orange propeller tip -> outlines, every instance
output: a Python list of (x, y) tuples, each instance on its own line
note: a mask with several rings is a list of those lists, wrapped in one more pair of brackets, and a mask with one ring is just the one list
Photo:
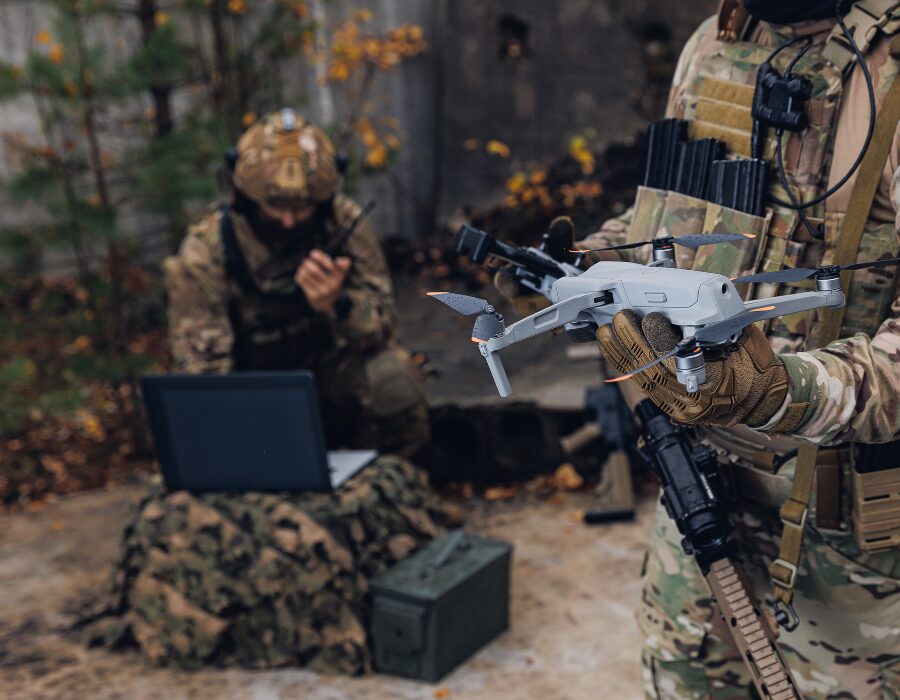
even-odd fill
[(429, 296), (434, 296), (446, 294), (449, 292), (441, 291), (430, 291), (426, 293)]
[(629, 374), (610, 379), (605, 380), (605, 383), (616, 383), (627, 380), (633, 377), (633, 374)]
[(772, 310), (776, 308), (776, 306), (774, 305), (770, 305), (768, 306), (760, 307), (749, 310), (752, 312), (762, 312)]
[(569, 249), (570, 254), (571, 253), (580, 254), (586, 253), (593, 252), (592, 250), (588, 249)]
[(746, 238), (751, 239), (753, 239), (757, 237), (757, 234), (754, 234), (744, 233), (740, 235), (742, 235)]
[(474, 343), (478, 343), (487, 342), (486, 340), (479, 339), (473, 336), (470, 340)]

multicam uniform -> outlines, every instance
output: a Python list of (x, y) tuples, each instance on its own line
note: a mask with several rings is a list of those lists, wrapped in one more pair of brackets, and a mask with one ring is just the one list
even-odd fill
[[(315, 231), (276, 253), (257, 238), (244, 215), (233, 212), (212, 211), (190, 229), (177, 255), (165, 260), (165, 278), (170, 300), (170, 339), (176, 370), (186, 372), (221, 372), (250, 370), (309, 369), (315, 372), (331, 444), (363, 446), (409, 455), (427, 439), (428, 430), (423, 388), (404, 351), (393, 341), (395, 313), (390, 276), (376, 235), (368, 222), (360, 221), (339, 253), (353, 259), (341, 297), (331, 314), (312, 311), (293, 279), (298, 266), (314, 247), (324, 250), (361, 215), (359, 206), (340, 194), (334, 200), (333, 215), (325, 217)], [(234, 244), (239, 252), (238, 263), (223, 242), (223, 216), (229, 216)]]
[[(900, 381), (900, 298), (896, 297), (895, 269), (887, 268), (854, 273), (840, 340), (815, 351), (815, 312), (769, 321), (764, 330), (788, 369), (790, 388), (784, 407), (766, 427), (774, 432), (789, 427), (790, 436), (767, 437), (746, 428), (702, 430), (705, 438), (720, 451), (737, 498), (733, 512), (748, 578), (759, 600), (772, 601), (768, 565), (776, 558), (781, 527), (778, 510), (789, 494), (799, 439), (829, 445), (850, 441), (882, 442), (900, 438), (900, 415), (896, 396)], [(750, 106), (757, 68), (777, 46), (796, 35), (810, 36), (815, 44), (794, 70), (813, 81), (813, 96), (808, 104), (809, 128), (788, 140), (785, 151), (786, 169), (801, 200), (807, 201), (838, 180), (849, 168), (863, 144), (870, 115), (862, 71), (853, 67), (845, 75), (822, 55), (833, 21), (777, 27), (759, 24), (740, 40), (719, 41), (714, 17), (702, 25), (681, 54), (667, 115), (691, 120), (691, 136), (725, 139), (732, 153), (749, 156)], [(900, 550), (863, 554), (850, 531), (848, 469), (843, 461), (842, 505), (830, 530), (816, 516), (809, 519), (794, 604), (801, 621), (798, 630), (780, 635), (782, 649), (806, 698), (900, 698)], [(644, 573), (644, 589), (639, 621), (645, 635), (643, 662), (647, 697), (680, 698), (750, 698), (749, 675), (712, 606), (708, 589), (693, 560), (684, 554), (675, 525), (659, 507)], [(790, 210), (773, 205), (764, 219), (673, 193), (641, 188), (632, 216), (611, 222), (585, 242), (586, 247), (698, 231), (757, 232), (757, 240), (742, 246), (708, 246), (695, 254), (681, 250), (678, 265), (731, 275), (829, 263), (855, 178), (810, 214), (824, 218), (824, 242), (811, 237)], [(897, 256), (900, 225), (900, 129), (890, 151), (859, 250), (859, 261)], [(895, 8), (865, 53), (880, 106), (899, 69), (888, 48), (900, 24)], [(756, 285), (757, 298), (793, 291), (789, 286)], [(796, 52), (789, 50), (775, 62), (780, 71)], [(820, 451), (820, 464), (844, 453)], [(765, 157), (772, 158), (775, 143), (769, 138)], [(771, 191), (784, 201), (786, 193), (776, 184)]]

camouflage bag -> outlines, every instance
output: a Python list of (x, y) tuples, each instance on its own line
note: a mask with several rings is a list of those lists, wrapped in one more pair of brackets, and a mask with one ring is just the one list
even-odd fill
[(191, 668), (209, 664), (251, 667), (306, 666), (322, 672), (361, 673), (371, 668), (366, 632), (370, 613), (367, 596), (369, 579), (442, 533), (440, 505), (423, 472), (397, 457), (382, 457), (334, 492), (285, 494), (258, 493), (193, 495), (156, 489), (145, 498), (124, 534), (123, 556), (116, 571), (112, 594), (88, 626), (88, 642), (114, 648), (136, 643), (153, 663)]

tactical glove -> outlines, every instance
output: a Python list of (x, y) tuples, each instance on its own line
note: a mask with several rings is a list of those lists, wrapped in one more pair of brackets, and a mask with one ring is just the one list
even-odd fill
[[(720, 349), (706, 352), (705, 359), (707, 378), (696, 393), (687, 393), (684, 386), (678, 382), (675, 371), (675, 359), (671, 358), (645, 371), (634, 375), (634, 379), (648, 397), (677, 422), (723, 426), (741, 424), (756, 427), (766, 424), (783, 405), (788, 389), (788, 377), (783, 363), (773, 352), (762, 332), (752, 324), (744, 330), (736, 344)], [(682, 339), (682, 335), (662, 314), (653, 312), (642, 318), (632, 310), (623, 310), (615, 315), (611, 324), (603, 325), (598, 331), (598, 339), (606, 360), (621, 373), (627, 374), (670, 350)], [(789, 427), (778, 425), (779, 431)]]

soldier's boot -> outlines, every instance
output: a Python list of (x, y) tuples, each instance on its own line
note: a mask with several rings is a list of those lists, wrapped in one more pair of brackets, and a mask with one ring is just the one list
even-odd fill
[(371, 445), (383, 453), (390, 453), (408, 457), (414, 454), (427, 443), (430, 433), (426, 395), (423, 380), (404, 350), (395, 347), (384, 350), (367, 361), (365, 368), (367, 390), (363, 404), (361, 444)]

